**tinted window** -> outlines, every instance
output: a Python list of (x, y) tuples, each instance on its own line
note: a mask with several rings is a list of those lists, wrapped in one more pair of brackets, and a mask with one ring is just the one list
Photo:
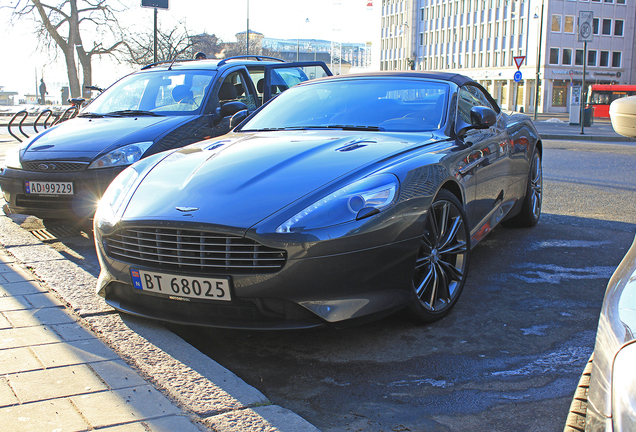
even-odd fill
[(490, 108), (497, 112), (482, 91), (474, 85), (465, 85), (460, 90), (458, 94), (458, 114), (463, 121), (469, 124), (472, 124), (470, 112), (471, 109), (476, 106), (481, 106)]

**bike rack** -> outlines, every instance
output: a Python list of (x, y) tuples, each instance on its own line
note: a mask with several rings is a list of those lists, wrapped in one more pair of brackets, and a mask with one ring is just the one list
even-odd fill
[(18, 117), (19, 116), (23, 116), (22, 117), (18, 125), (19, 130), (26, 138), (30, 137), (23, 131), (22, 126), (24, 122), (28, 115), (28, 113), (25, 109), (14, 114), (9, 122), (8, 126), (8, 130), (11, 136), (13, 137), (20, 142), (23, 142), (21, 138), (15, 135), (11, 130), (13, 123)]
[(74, 105), (65, 110), (61, 116), (54, 121), (51, 125), (52, 126), (73, 118), (78, 114), (79, 108), (78, 106)]
[(47, 124), (49, 120), (53, 114), (52, 110), (48, 109), (45, 109), (40, 113), (36, 119), (33, 124), (33, 127), (36, 133), (38, 133), (37, 125), (39, 121), (42, 117), (43, 115), (48, 114), (48, 115), (44, 122), (44, 129), (48, 128)]

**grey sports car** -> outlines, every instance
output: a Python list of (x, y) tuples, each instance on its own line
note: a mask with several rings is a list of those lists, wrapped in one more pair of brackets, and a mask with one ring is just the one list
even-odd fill
[(542, 191), (542, 140), (527, 116), (504, 114), (483, 86), (462, 75), (408, 71), (339, 76), (301, 84), (281, 94), (249, 117), (242, 111), (233, 117), (234, 130), (228, 135), (147, 157), (118, 175), (102, 199), (95, 217), (95, 239), (101, 266), (97, 292), (119, 311), (171, 322), (234, 328), (279, 329), (338, 325), (376, 318), (406, 307), (415, 320), (427, 322), (442, 318), (455, 306), (465, 284), (470, 250), (499, 223), (532, 227), (540, 218)]

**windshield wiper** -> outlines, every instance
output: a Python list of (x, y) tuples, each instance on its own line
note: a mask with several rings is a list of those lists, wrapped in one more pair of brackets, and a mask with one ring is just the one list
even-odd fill
[(359, 130), (368, 131), (385, 131), (385, 129), (377, 126), (357, 125), (318, 125), (314, 126), (298, 126), (282, 128), (280, 129), (285, 130), (300, 130), (323, 129), (329, 129), (350, 130), (355, 131)]
[(76, 117), (84, 118), (82, 117), (91, 118), (103, 118), (104, 116), (105, 115), (90, 112), (87, 112), (85, 113), (80, 114)]
[(122, 111), (118, 111), (110, 112), (104, 115), (115, 116), (163, 116), (161, 115), (151, 111), (135, 110), (120, 110)]

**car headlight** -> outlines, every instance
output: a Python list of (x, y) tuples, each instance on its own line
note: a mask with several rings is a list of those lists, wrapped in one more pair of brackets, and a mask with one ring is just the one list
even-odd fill
[(276, 233), (287, 233), (328, 227), (367, 217), (377, 213), (391, 206), (395, 201), (399, 184), (397, 177), (391, 174), (378, 174), (353, 183), (321, 199), (290, 218), (276, 229)]
[(4, 165), (9, 168), (16, 169), (22, 169), (21, 160), (21, 156), (29, 145), (31, 144), (32, 139), (29, 139), (20, 145), (14, 148), (7, 152), (5, 156)]
[(124, 146), (116, 149), (99, 158), (92, 162), (88, 168), (89, 169), (110, 168), (110, 167), (131, 165), (141, 159), (142, 156), (145, 152), (153, 143), (151, 140), (147, 142), (141, 142)]
[(619, 351), (614, 360), (612, 375), (612, 410), (613, 428), (614, 432), (627, 431), (636, 431), (636, 371), (633, 366), (636, 365), (636, 341), (624, 347)]
[(127, 168), (118, 175), (109, 185), (99, 202), (94, 218), (97, 227), (103, 228), (107, 225), (114, 226), (125, 208), (124, 204), (129, 200), (137, 185), (143, 178), (147, 172), (160, 160), (164, 158), (170, 152), (164, 152), (150, 156)]

